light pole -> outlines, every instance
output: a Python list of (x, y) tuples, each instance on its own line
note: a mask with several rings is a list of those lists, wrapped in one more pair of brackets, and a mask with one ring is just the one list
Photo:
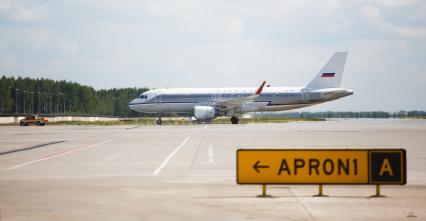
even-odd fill
[(33, 108), (34, 104), (34, 100), (33, 96), (34, 98), (33, 93), (35, 92), (30, 92), (31, 96), (31, 114), (34, 114), (34, 106)]
[(44, 100), (44, 113), (47, 114), (48, 112), (48, 96), (46, 95), (48, 95), (45, 91), (44, 94), (45, 95), (44, 98), (45, 102)]
[(38, 110), (38, 114), (40, 114), (40, 92), (36, 92), (38, 93), (38, 104), (37, 102), (38, 106), (37, 108)]
[[(63, 93), (58, 93), (58, 97), (63, 95)], [(62, 113), (64, 113), (65, 112), (63, 107)], [(60, 99), (58, 101), (58, 105), (61, 106), (59, 103)], [(63, 98), (62, 96), (62, 100), (65, 100)]]
[(57, 93), (56, 96), (57, 96), (56, 99), (57, 97), (56, 104), (56, 114), (60, 113), (59, 112), (59, 105), (58, 107), (59, 99), (59, 94), (61, 93)]
[(54, 113), (53, 104), (53, 97), (51, 93), (49, 93), (49, 97), (48, 95), (50, 102), (50, 114)]
[(24, 90), (23, 93), (24, 91), (23, 96), (23, 112), (25, 115), (26, 111), (25, 104), (26, 102), (26, 98), (25, 100), (26, 97), (25, 96), (27, 91)]
[(15, 111), (16, 117), (18, 114), (18, 96), (17, 96), (19, 89), (15, 88)]

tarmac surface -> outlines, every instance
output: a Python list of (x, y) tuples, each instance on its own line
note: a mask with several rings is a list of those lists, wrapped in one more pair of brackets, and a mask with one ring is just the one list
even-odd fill
[[(305, 122), (273, 124), (159, 126), (57, 126), (35, 127), (0, 127), (0, 220), (154, 220), (391, 220), (426, 220), (426, 120), (332, 120), (324, 122)], [(407, 152), (407, 186), (382, 186), (383, 198), (369, 198), (375, 191), (375, 187), (370, 185), (352, 186), (324, 185), (324, 191), (329, 197), (311, 197), (318, 192), (318, 187), (313, 185), (269, 186), (268, 192), (273, 198), (256, 198), (261, 192), (261, 187), (256, 185), (237, 185), (235, 176), (236, 152), (237, 148), (405, 148)]]

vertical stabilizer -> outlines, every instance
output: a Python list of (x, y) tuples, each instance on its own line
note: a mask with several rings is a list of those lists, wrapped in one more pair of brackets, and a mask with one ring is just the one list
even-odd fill
[(347, 52), (336, 52), (311, 82), (305, 87), (309, 89), (309, 90), (313, 90), (325, 88), (336, 88), (340, 86), (344, 69), (346, 59), (347, 55)]

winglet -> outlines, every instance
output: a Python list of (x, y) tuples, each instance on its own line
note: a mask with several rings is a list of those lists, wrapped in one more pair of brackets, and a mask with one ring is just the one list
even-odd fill
[(257, 90), (255, 94), (256, 95), (260, 95), (260, 94), (262, 91), (266, 82), (267, 81), (263, 81), (263, 82)]

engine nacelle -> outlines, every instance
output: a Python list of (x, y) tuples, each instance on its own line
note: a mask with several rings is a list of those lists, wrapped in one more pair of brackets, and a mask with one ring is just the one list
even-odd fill
[(217, 115), (216, 116), (216, 111), (214, 107), (208, 106), (195, 106), (194, 109), (194, 115), (197, 120), (209, 120), (214, 119)]

